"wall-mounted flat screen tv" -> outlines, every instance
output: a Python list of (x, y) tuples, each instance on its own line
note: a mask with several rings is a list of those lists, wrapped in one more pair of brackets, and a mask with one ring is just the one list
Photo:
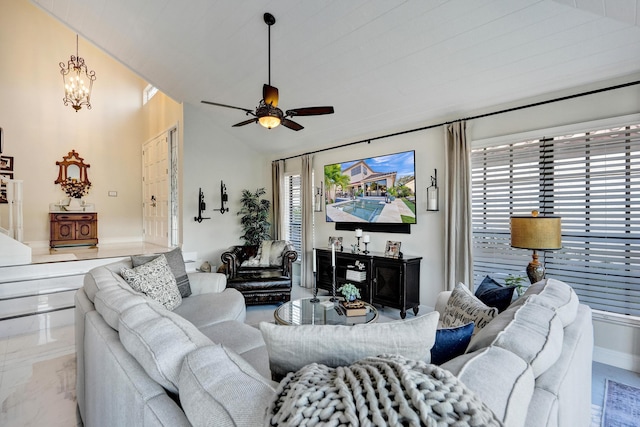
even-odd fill
[(324, 170), (326, 221), (338, 223), (397, 224), (416, 224), (415, 163), (415, 151), (407, 151), (398, 153), (326, 165)]

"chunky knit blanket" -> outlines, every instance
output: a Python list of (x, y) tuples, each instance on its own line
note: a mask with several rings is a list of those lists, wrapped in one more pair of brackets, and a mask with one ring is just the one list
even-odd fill
[(274, 426), (443, 426), (499, 426), (503, 425), (486, 405), (471, 391), (449, 372), (435, 365), (405, 359), (399, 356), (381, 356), (363, 359), (347, 367), (332, 368), (314, 363), (304, 367), (297, 372), (288, 374), (280, 384), (276, 398), (269, 408), (267, 425)]

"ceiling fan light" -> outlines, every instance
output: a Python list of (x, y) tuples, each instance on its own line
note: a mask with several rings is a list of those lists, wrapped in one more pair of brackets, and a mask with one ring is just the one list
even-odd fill
[(280, 125), (281, 121), (282, 120), (278, 117), (273, 115), (267, 115), (260, 117), (258, 121), (259, 121), (260, 125), (268, 129), (271, 129), (276, 127)]

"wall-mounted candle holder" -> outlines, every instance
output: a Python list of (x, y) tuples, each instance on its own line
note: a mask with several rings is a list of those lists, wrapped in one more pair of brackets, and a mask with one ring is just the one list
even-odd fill
[(431, 185), (427, 189), (427, 211), (439, 211), (439, 191), (437, 181), (437, 169), (434, 169), (434, 176), (431, 176)]
[(322, 212), (322, 205), (323, 185), (323, 181), (322, 183), (321, 181), (320, 186), (315, 188), (314, 201), (314, 212)]
[(204, 220), (209, 218), (202, 217), (202, 213), (206, 210), (206, 204), (204, 200), (204, 194), (201, 189), (202, 188), (199, 188), (198, 207), (198, 216), (193, 219), (199, 223), (200, 223)]
[(221, 207), (218, 211), (222, 214), (229, 211), (229, 207), (225, 207), (225, 203), (228, 203), (228, 196), (226, 192), (226, 184), (225, 186), (222, 180), (221, 181), (220, 189), (221, 199)]

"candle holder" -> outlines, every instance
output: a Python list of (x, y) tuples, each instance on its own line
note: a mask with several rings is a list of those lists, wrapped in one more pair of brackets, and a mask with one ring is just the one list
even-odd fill
[(313, 292), (313, 298), (310, 299), (310, 302), (313, 303), (317, 303), (320, 301), (317, 297), (318, 290), (317, 285), (317, 272), (314, 271), (313, 274), (314, 281)]
[(357, 240), (357, 252), (358, 252), (362, 251), (360, 249), (360, 241), (361, 237), (356, 236)]
[(367, 248), (368, 248), (368, 242), (364, 242), (365, 248), (366, 249), (362, 252), (365, 254), (368, 254), (369, 252)]
[(338, 302), (339, 300), (336, 296), (336, 269), (335, 265), (333, 266), (332, 267), (332, 296), (330, 299), (330, 301), (334, 302)]

